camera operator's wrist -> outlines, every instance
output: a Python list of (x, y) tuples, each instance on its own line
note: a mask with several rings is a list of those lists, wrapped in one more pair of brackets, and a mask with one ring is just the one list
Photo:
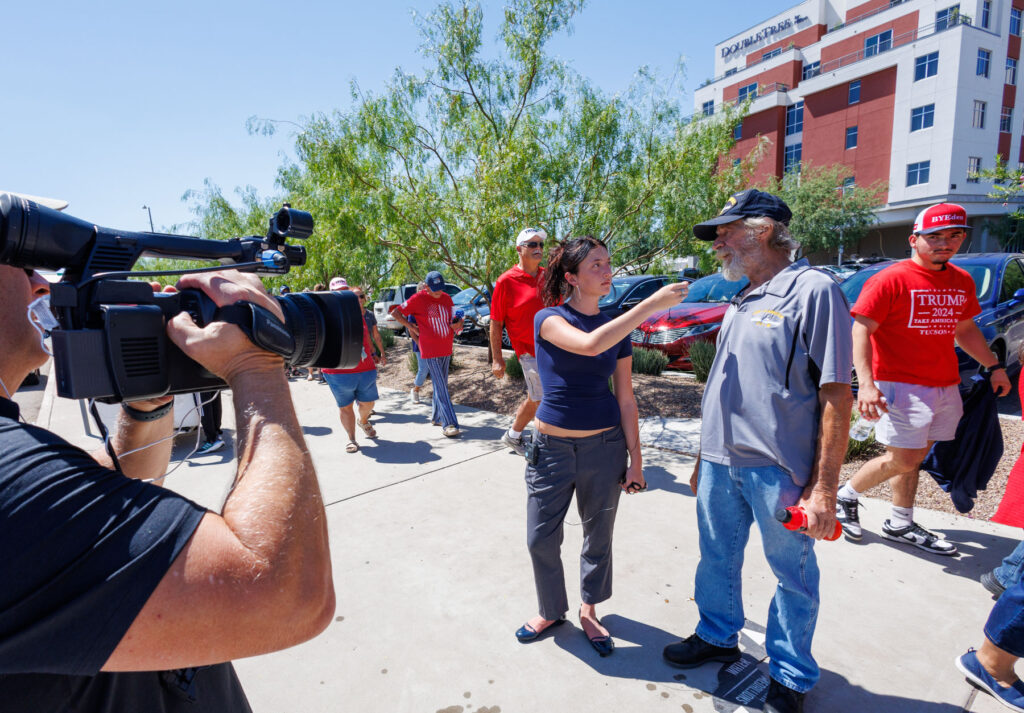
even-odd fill
[(141, 422), (149, 422), (158, 420), (164, 418), (172, 412), (173, 408), (173, 399), (166, 403), (155, 408), (151, 409), (135, 408), (142, 403), (136, 401), (134, 406), (124, 402), (121, 403), (122, 410), (131, 420)]

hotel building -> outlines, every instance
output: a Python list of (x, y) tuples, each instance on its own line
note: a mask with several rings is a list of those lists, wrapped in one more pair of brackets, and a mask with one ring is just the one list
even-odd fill
[[(752, 99), (749, 112), (738, 129), (733, 158), (746, 155), (763, 136), (771, 139), (754, 179), (798, 169), (801, 163), (823, 166), (842, 164), (849, 170), (844, 183), (866, 186), (880, 180), (887, 181), (886, 203), (877, 209), (878, 224), (859, 245), (859, 253), (902, 258), (908, 254), (907, 238), (916, 213), (929, 204), (946, 201), (963, 204), (976, 227), (984, 217), (998, 217), (1013, 209), (986, 196), (991, 185), (970, 178), (970, 172), (993, 167), (997, 153), (1013, 167), (1024, 161), (1024, 101), (1018, 101), (1018, 83), (1024, 83), (1020, 65), (1024, 0), (969, 0), (955, 4), (939, 0), (806, 0), (715, 45), (715, 77), (695, 92), (696, 112), (713, 116), (726, 104)], [(971, 251), (999, 250), (998, 241), (985, 230), (976, 230)]]

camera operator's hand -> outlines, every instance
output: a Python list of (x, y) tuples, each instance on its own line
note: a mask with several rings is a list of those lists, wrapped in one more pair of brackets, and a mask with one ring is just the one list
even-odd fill
[[(248, 339), (238, 326), (222, 322), (214, 322), (200, 329), (186, 312), (181, 312), (168, 323), (168, 336), (189, 356), (230, 384), (241, 373), (257, 371), (272, 371), (278, 373), (282, 371), (282, 357), (257, 346)], [(231, 271), (184, 275), (177, 285), (181, 289), (189, 288), (202, 290), (220, 307), (244, 300), (266, 308), (283, 322), (284, 316), (278, 304), (267, 295), (259, 278), (251, 274)]]

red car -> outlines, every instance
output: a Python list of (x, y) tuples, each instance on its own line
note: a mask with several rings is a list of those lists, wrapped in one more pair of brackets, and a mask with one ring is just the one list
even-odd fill
[(654, 314), (631, 333), (632, 346), (654, 349), (664, 352), (670, 360), (666, 368), (683, 369), (692, 369), (689, 354), (690, 345), (697, 341), (715, 341), (730, 300), (748, 284), (747, 278), (735, 282), (728, 281), (719, 273), (697, 280), (690, 285), (688, 294), (684, 301), (671, 309)]

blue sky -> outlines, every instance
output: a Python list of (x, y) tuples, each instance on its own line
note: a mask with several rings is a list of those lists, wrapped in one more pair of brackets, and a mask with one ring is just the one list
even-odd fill
[[(379, 91), (397, 66), (418, 73), (424, 65), (412, 12), (427, 13), (436, 3), (404, 0), (268, 2), (264, 0), (184, 0), (173, 3), (145, 3), (116, 0), (85, 3), (61, 0), (43, 3), (8, 3), (4, 9), (4, 89), (0, 105), (0, 188), (69, 200), (68, 213), (100, 225), (127, 230), (148, 230), (147, 204), (158, 230), (191, 219), (181, 195), (208, 179), (233, 197), (235, 187), (252, 185), (263, 195), (273, 194), (276, 171), (292, 148), (289, 125), (272, 138), (248, 134), (245, 124), (250, 115), (296, 122), (314, 113), (349, 108), (349, 84), (354, 78), (365, 91)], [(795, 4), (793, 0), (732, 0), (723, 4), (690, 0), (592, 0), (575, 22), (573, 36), (558, 38), (549, 49), (610, 94), (626, 89), (636, 69), (644, 64), (668, 77), (681, 56), (686, 57), (686, 111), (692, 109), (692, 90), (712, 74), (714, 44)], [(502, 3), (485, 0), (485, 16), (496, 18)]]

